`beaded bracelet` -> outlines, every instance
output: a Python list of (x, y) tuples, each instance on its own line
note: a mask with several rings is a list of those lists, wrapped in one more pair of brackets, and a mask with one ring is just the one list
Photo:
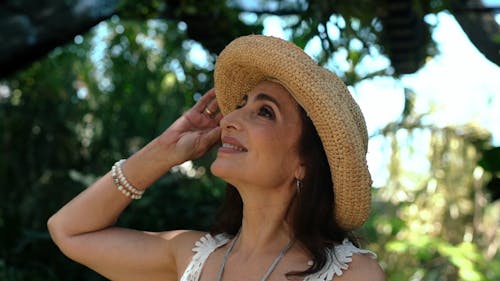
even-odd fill
[(117, 189), (123, 193), (124, 195), (133, 199), (140, 199), (142, 196), (140, 194), (136, 194), (127, 189), (120, 181), (117, 174), (117, 170), (116, 166), (113, 166), (112, 169), (112, 174), (113, 180)]
[(118, 161), (112, 166), (112, 167), (111, 171), (113, 180), (117, 189), (121, 191), (124, 195), (131, 198), (132, 199), (141, 199), (144, 192), (144, 190), (140, 190), (134, 187), (126, 178), (123, 173), (122, 169), (122, 165), (125, 161), (126, 160), (122, 159)]

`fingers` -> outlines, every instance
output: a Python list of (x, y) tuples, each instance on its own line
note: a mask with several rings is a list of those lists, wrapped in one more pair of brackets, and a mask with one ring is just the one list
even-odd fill
[(209, 150), (216, 144), (220, 141), (220, 138), (221, 130), (218, 126), (211, 129), (205, 133), (203, 135), (199, 141), (198, 145), (198, 152), (196, 156), (194, 157), (200, 157), (206, 153)]
[(207, 92), (198, 102), (193, 108), (198, 111), (198, 112), (211, 119), (220, 119), (220, 112), (215, 96), (215, 92), (213, 88)]
[(205, 136), (205, 141), (207, 145), (207, 149), (208, 149), (220, 141), (221, 130), (222, 129), (218, 126), (209, 131)]
[(214, 119), (219, 115), (220, 111), (216, 100), (215, 97), (204, 107), (202, 114), (203, 114), (209, 118), (212, 119)]
[(215, 92), (214, 88), (212, 88), (203, 95), (193, 107), (193, 109), (194, 109), (201, 113), (210, 102), (215, 99)]

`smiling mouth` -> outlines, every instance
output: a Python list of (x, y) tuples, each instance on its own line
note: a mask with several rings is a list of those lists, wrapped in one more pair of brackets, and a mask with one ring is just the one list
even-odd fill
[(232, 149), (238, 151), (242, 152), (246, 152), (247, 150), (245, 148), (237, 146), (227, 143), (223, 143), (222, 146), (224, 148)]

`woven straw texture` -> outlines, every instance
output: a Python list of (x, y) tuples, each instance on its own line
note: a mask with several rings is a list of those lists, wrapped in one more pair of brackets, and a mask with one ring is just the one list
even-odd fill
[(348, 230), (360, 227), (369, 215), (371, 198), (370, 194), (371, 180), (366, 161), (366, 156), (368, 139), (366, 125), (361, 110), (350, 94), (344, 83), (333, 73), (317, 65), (302, 49), (291, 43), (277, 38), (259, 35), (250, 35), (235, 39), (223, 50), (217, 59), (214, 73), (216, 97), (222, 113), (226, 114), (235, 109), (244, 95), (264, 79), (269, 78), (278, 80), (304, 109), (313, 122), (322, 141), (328, 160), (332, 176), (335, 199), (334, 215), (341, 227)]

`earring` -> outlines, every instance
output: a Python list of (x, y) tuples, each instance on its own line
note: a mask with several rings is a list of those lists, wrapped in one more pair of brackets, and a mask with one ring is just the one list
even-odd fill
[(298, 179), (296, 179), (296, 187), (297, 193), (300, 193), (303, 185), (302, 180)]

